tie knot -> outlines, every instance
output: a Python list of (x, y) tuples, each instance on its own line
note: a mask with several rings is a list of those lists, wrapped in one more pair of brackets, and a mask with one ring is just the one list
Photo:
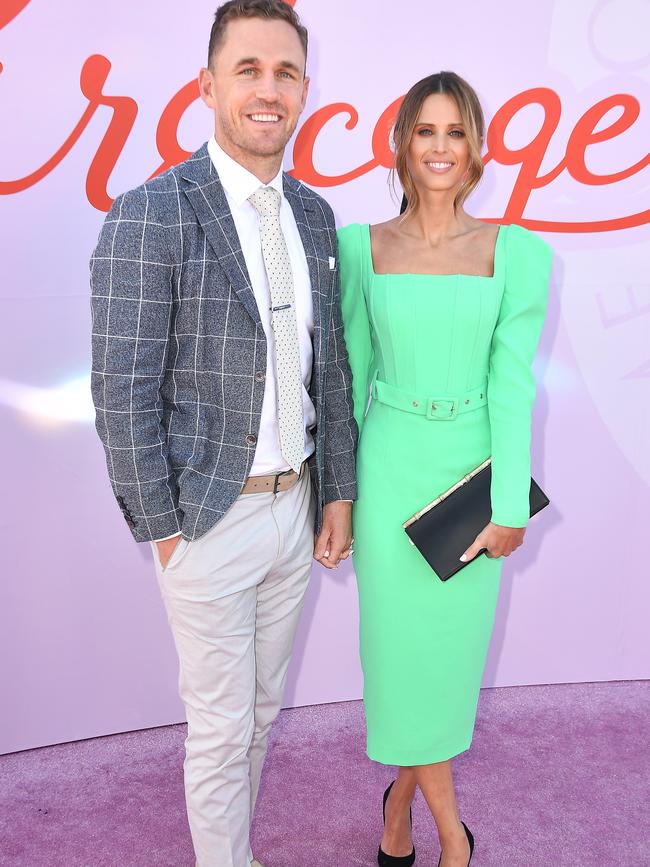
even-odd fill
[(280, 211), (281, 199), (281, 195), (279, 191), (273, 187), (268, 186), (261, 187), (250, 196), (248, 200), (256, 210), (260, 216), (278, 216)]

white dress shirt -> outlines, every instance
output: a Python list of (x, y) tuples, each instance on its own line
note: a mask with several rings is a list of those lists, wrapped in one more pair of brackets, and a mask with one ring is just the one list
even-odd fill
[[(290, 469), (281, 452), (279, 435), (274, 343), (271, 316), (270, 290), (262, 253), (258, 214), (247, 198), (264, 185), (258, 178), (226, 154), (213, 136), (208, 143), (208, 151), (224, 189), (237, 231), (267, 342), (267, 365), (260, 426), (251, 475), (263, 475), (281, 472)], [(310, 430), (316, 423), (315, 409), (309, 395), (313, 357), (313, 307), (311, 283), (306, 257), (291, 206), (284, 196), (281, 169), (268, 186), (274, 187), (281, 195), (280, 222), (287, 246), (293, 273), (301, 369), (303, 384), (303, 411), (305, 426), (305, 460), (314, 452), (315, 446)]]

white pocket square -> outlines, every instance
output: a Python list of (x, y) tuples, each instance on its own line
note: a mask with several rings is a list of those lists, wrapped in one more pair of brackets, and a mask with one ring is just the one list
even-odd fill
[(334, 270), (336, 266), (336, 261), (335, 257), (329, 257), (329, 266), (330, 270)]

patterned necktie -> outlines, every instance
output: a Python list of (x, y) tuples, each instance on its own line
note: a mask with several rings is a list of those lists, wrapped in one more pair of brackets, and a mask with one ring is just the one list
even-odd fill
[(303, 411), (302, 380), (293, 277), (289, 254), (280, 221), (281, 193), (273, 187), (261, 187), (247, 199), (259, 214), (262, 252), (270, 290), (275, 352), (278, 418), (281, 452), (288, 465), (297, 472), (303, 461), (305, 432)]

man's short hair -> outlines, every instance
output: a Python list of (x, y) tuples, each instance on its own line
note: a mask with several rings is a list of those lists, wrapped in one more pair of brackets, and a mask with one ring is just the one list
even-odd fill
[(231, 21), (244, 18), (256, 18), (282, 20), (291, 25), (297, 32), (304, 50), (306, 59), (308, 47), (308, 31), (300, 22), (298, 15), (290, 5), (282, 0), (229, 0), (217, 9), (211, 30), (208, 51), (208, 67), (216, 51), (224, 40), (227, 24)]

